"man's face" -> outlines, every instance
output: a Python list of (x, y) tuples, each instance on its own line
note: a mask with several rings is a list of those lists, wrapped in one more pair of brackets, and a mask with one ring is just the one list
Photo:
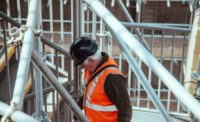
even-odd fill
[(80, 66), (83, 68), (84, 68), (90, 71), (90, 72), (94, 72), (94, 71), (96, 67), (94, 60), (93, 60), (88, 57)]

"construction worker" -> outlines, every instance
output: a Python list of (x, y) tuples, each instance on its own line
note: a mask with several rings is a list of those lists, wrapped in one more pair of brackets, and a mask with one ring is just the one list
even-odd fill
[(74, 41), (71, 45), (70, 50), (70, 54), (75, 63), (75, 66), (81, 66), (85, 71), (85, 77), (84, 79), (86, 83), (86, 89), (84, 93), (83, 97), (80, 98), (78, 103), (81, 108), (84, 109), (86, 116), (90, 122), (126, 122), (130, 122), (132, 115), (132, 109), (129, 97), (127, 90), (126, 79), (124, 75), (119, 71), (116, 63), (109, 55), (104, 52), (99, 52), (97, 43), (93, 40), (87, 37), (80, 37)]

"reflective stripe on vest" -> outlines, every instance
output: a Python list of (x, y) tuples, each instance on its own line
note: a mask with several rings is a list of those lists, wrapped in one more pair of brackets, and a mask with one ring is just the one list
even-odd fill
[(99, 74), (98, 74), (94, 80), (94, 81), (91, 86), (91, 87), (88, 92), (87, 95), (87, 97), (90, 101), (92, 93), (98, 81), (99, 77), (102, 73), (101, 73)]
[(96, 77), (94, 81), (91, 86), (91, 87), (88, 92), (87, 94), (87, 98), (90, 100), (92, 93), (97, 83), (99, 76), (97, 78)]
[(92, 104), (87, 100), (86, 99), (85, 105), (89, 108), (93, 110), (100, 111), (118, 111), (118, 110), (115, 105), (105, 106), (103, 106)]
[[(115, 105), (104, 106), (93, 104), (90, 103), (91, 96), (93, 92), (95, 87), (96, 87), (96, 85), (99, 80), (99, 78), (103, 72), (96, 76), (95, 80), (94, 78), (94, 81), (91, 85), (90, 90), (89, 88), (87, 95), (86, 93), (87, 98), (85, 102), (84, 100), (85, 107), (86, 106), (91, 109), (98, 111), (118, 111), (118, 110)], [(105, 68), (108, 69), (116, 69), (116, 67), (107, 67), (109, 68)]]

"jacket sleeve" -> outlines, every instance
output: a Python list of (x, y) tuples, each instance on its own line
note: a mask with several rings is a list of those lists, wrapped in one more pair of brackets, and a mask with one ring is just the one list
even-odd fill
[(115, 104), (118, 110), (118, 122), (129, 122), (131, 121), (132, 113), (132, 109), (129, 96), (128, 94), (126, 82), (126, 77), (125, 79), (122, 75), (116, 74), (110, 74), (106, 77), (104, 85), (104, 90), (106, 94), (107, 94), (109, 99)]
[(77, 103), (81, 110), (83, 109), (83, 96), (81, 96), (78, 101)]
[[(83, 96), (82, 96), (78, 99), (77, 104), (80, 108), (82, 111), (83, 107)], [(78, 119), (74, 113), (73, 117), (75, 120), (79, 120)]]

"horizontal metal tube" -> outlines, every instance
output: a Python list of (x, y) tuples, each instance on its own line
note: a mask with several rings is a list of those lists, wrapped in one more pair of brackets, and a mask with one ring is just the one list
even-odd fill
[[(19, 111), (14, 111), (16, 112), (12, 113), (11, 118), (13, 121), (18, 122), (38, 122), (38, 121), (34, 119), (34, 118), (24, 113)], [(6, 113), (7, 109), (9, 109), (9, 105), (6, 104), (0, 101), (0, 114), (3, 115)]]
[(151, 24), (139, 23), (133, 23), (123, 22), (122, 24), (127, 27), (143, 28), (147, 29), (146, 28), (150, 29), (165, 30), (175, 31), (184, 32), (191, 32), (191, 28), (187, 28), (175, 27), (163, 26), (156, 24), (155, 25)]
[[(50, 86), (51, 87), (48, 87), (44, 89), (43, 89), (42, 93), (44, 94), (42, 95), (45, 95), (51, 92), (55, 91), (55, 89), (54, 88)], [(24, 99), (25, 100), (29, 100), (34, 98), (35, 97), (35, 93), (31, 93), (27, 95), (26, 95)], [(81, 97), (79, 96), (78, 95), (73, 93), (74, 92), (69, 92), (72, 97), (74, 98)], [(67, 87), (67, 84), (63, 84), (64, 87)]]
[(60, 52), (66, 56), (66, 57), (70, 58), (71, 57), (67, 51), (59, 46), (57, 44), (50, 41), (44, 37), (41, 36), (41, 41), (46, 44), (50, 46), (54, 49)]
[(9, 22), (13, 24), (17, 27), (20, 27), (22, 25), (16, 21), (1, 11), (0, 12), (0, 18), (1, 16), (3, 20), (4, 19)]

